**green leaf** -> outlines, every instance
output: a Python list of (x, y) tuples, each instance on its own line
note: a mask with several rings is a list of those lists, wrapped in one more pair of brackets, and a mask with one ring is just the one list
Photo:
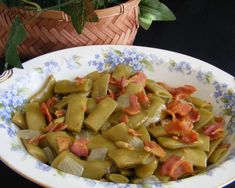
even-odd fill
[(140, 24), (143, 28), (147, 30), (151, 25), (153, 20), (154, 21), (172, 21), (176, 19), (175, 16), (169, 8), (158, 0), (143, 0), (141, 4), (140, 5), (140, 14), (139, 21), (140, 19)]
[(152, 64), (150, 63), (152, 62), (147, 61), (149, 60), (144, 59), (140, 62), (144, 64), (145, 64), (147, 70), (151, 72), (153, 72), (153, 68), (154, 69)]
[(98, 18), (94, 10), (93, 3), (92, 5), (91, 0), (77, 0), (73, 3), (68, 5), (61, 8), (62, 10), (70, 16), (74, 27), (79, 34), (81, 33), (87, 21), (91, 22), (95, 22), (98, 21)]
[(19, 45), (26, 39), (27, 35), (27, 33), (23, 25), (18, 16), (17, 15), (13, 23), (12, 24), (11, 30), (8, 37), (8, 41), (7, 42), (5, 56), (6, 54), (6, 63), (14, 67), (21, 68), (23, 68), (17, 50), (18, 45)]
[(22, 1), (20, 0), (0, 0), (0, 3), (3, 3), (10, 7), (16, 7), (22, 4)]

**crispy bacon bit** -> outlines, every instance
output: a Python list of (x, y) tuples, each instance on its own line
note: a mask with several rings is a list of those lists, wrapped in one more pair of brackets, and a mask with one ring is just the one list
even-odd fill
[(58, 149), (60, 153), (68, 148), (69, 148), (70, 144), (71, 144), (71, 140), (70, 137), (64, 136), (59, 136), (56, 138), (57, 146), (58, 144)]
[(87, 79), (86, 78), (76, 77), (74, 80), (75, 84), (78, 85), (83, 84)]
[(142, 134), (137, 132), (136, 130), (129, 128), (128, 129), (128, 133), (134, 136), (140, 137), (141, 135), (142, 137)]
[(65, 115), (66, 113), (66, 111), (62, 109), (58, 110), (56, 110), (55, 113), (54, 113), (57, 118), (58, 118)]
[(58, 98), (56, 97), (52, 97), (46, 100), (46, 104), (48, 108), (48, 109), (52, 107), (59, 102)]
[(170, 86), (165, 83), (161, 82), (158, 83), (160, 84), (171, 93), (176, 100), (185, 99), (189, 97), (190, 95), (196, 91), (196, 88), (194, 86), (190, 85), (186, 85), (179, 87), (175, 88)]
[(150, 101), (147, 95), (146, 94), (146, 93), (143, 89), (141, 92), (137, 94), (138, 100), (143, 107), (148, 107), (150, 103)]
[(34, 144), (37, 145), (44, 137), (45, 139), (46, 134), (42, 134), (42, 135), (37, 136), (28, 140), (29, 145), (30, 144)]
[(130, 95), (130, 106), (123, 109), (123, 111), (130, 115), (134, 115), (139, 113), (141, 109), (141, 107), (138, 101), (138, 97), (135, 95)]
[(81, 157), (87, 157), (89, 153), (88, 146), (87, 148), (88, 140), (84, 138), (78, 138), (80, 139), (76, 140), (70, 148), (70, 151), (75, 154)]
[(108, 89), (108, 96), (113, 99), (115, 99), (115, 93), (110, 89)]
[(129, 121), (128, 115), (124, 113), (122, 113), (120, 117), (119, 121), (124, 123), (128, 123)]
[(189, 113), (188, 112), (187, 118), (193, 122), (194, 123), (199, 121), (200, 119), (200, 114), (197, 109), (193, 108), (192, 108)]
[(129, 80), (124, 77), (122, 77), (120, 81), (120, 85), (122, 89), (123, 88), (127, 87), (128, 83), (129, 85)]
[(146, 84), (147, 79), (146, 75), (142, 72), (137, 72), (136, 74), (129, 79), (129, 82), (137, 83), (142, 85), (145, 86)]
[(152, 154), (157, 156), (161, 158), (165, 156), (166, 153), (165, 152), (160, 145), (159, 146), (156, 142), (152, 141), (147, 141), (146, 139), (144, 142), (144, 150), (147, 152), (152, 153)]
[(164, 128), (167, 133), (171, 135), (178, 136), (182, 142), (189, 144), (194, 142), (198, 140), (198, 133), (195, 131), (191, 129), (193, 129), (193, 125), (192, 122), (186, 119), (181, 120), (173, 121), (172, 121), (165, 125)]
[(216, 122), (208, 126), (204, 129), (204, 134), (208, 136), (209, 136), (211, 141), (214, 140), (221, 138), (224, 134), (224, 119), (222, 118), (218, 118), (214, 120), (216, 120)]
[(183, 175), (188, 174), (193, 174), (193, 165), (187, 161), (182, 159), (182, 157), (176, 156), (174, 155), (170, 157), (165, 161), (160, 170), (160, 175), (164, 176), (168, 176), (172, 178), (170, 179), (176, 180)]
[(190, 104), (184, 103), (175, 100), (171, 102), (167, 105), (167, 111), (176, 118), (179, 117), (179, 119), (182, 117), (186, 116), (190, 111), (191, 111), (192, 107)]
[(68, 125), (64, 123), (60, 123), (56, 124), (52, 122), (50, 122), (48, 126), (44, 128), (44, 132), (48, 132), (59, 131), (65, 130), (68, 126)]
[(45, 102), (44, 102), (40, 105), (40, 109), (43, 114), (46, 118), (48, 122), (51, 122), (53, 119), (52, 115), (51, 115), (47, 106)]
[(109, 84), (115, 85), (119, 85), (118, 84), (119, 81), (113, 78), (111, 74), (109, 81)]

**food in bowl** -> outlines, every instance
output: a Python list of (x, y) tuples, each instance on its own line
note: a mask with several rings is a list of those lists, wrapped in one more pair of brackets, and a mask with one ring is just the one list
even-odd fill
[(197, 174), (205, 170), (211, 164), (217, 163), (228, 150), (230, 144), (221, 144), (226, 134), (224, 126), (224, 117), (216, 116), (212, 111), (212, 104), (194, 96), (196, 89), (193, 85), (185, 85), (174, 88), (162, 82), (156, 82), (147, 78), (143, 72), (134, 72), (130, 66), (124, 65), (118, 65), (110, 72), (92, 72), (83, 77), (76, 77), (74, 81), (66, 80), (56, 81), (53, 75), (49, 76), (43, 87), (35, 94), (29, 100), (24, 106), (23, 111), (16, 111), (12, 118), (13, 122), (21, 128), (17, 134), (22, 140), (27, 151), (39, 160), (67, 173), (92, 179), (122, 183), (144, 183), (149, 177), (165, 181), (175, 180)]

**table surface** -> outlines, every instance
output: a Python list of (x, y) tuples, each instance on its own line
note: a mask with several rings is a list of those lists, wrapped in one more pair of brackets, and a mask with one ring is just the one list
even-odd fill
[[(212, 64), (234, 76), (235, 76), (235, 52), (234, 54), (235, 46), (235, 1), (231, 0), (179, 0), (175, 1), (171, 0), (161, 0), (164, 2), (171, 8), (176, 15), (177, 19), (175, 22), (154, 22), (151, 28), (147, 31), (140, 29), (137, 35), (134, 45), (154, 47), (174, 51), (192, 56)], [(0, 176), (1, 183), (10, 187), (16, 185), (19, 187), (39, 187), (39, 186), (25, 179), (10, 169), (1, 162), (0, 163), (0, 167), (1, 171)], [(2, 71), (4, 60), (0, 58), (0, 71)], [(235, 182), (225, 187), (230, 188), (235, 187)]]

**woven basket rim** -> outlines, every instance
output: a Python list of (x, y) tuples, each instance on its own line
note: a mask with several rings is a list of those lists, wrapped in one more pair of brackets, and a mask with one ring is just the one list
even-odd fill
[[(99, 19), (116, 15), (119, 15), (130, 11), (134, 8), (132, 7), (138, 6), (141, 0), (128, 0), (127, 2), (107, 8), (96, 10), (95, 11)], [(63, 11), (53, 10), (42, 11), (39, 15), (36, 15), (41, 18), (51, 19), (63, 21), (69, 21), (71, 20), (69, 16), (65, 13)], [(38, 13), (34, 11), (32, 11), (20, 9), (20, 11), (23, 12), (27, 12), (31, 14), (33, 16)], [(4, 4), (0, 3), (0, 12), (6, 10), (6, 6)], [(20, 8), (12, 8), (14, 9), (18, 9)]]

